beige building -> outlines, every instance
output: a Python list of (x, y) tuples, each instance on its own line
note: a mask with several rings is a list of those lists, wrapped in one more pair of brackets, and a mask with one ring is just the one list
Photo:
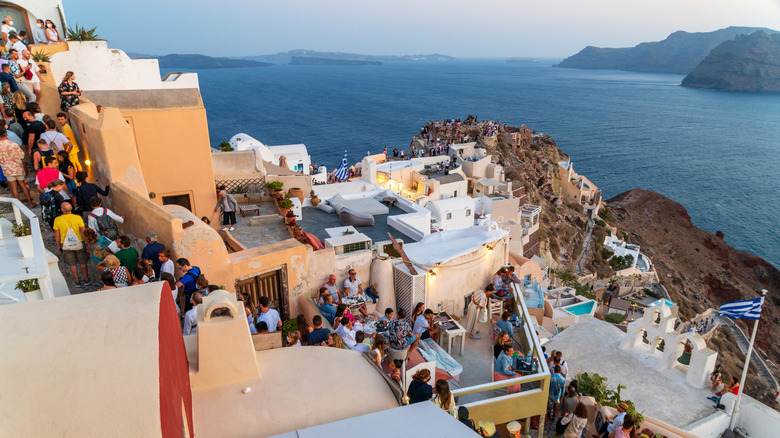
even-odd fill
[(591, 215), (596, 215), (601, 204), (601, 192), (596, 185), (591, 182), (587, 177), (580, 175), (575, 172), (571, 161), (563, 161), (559, 163), (557, 176), (560, 183), (562, 196), (583, 206), (585, 212)]

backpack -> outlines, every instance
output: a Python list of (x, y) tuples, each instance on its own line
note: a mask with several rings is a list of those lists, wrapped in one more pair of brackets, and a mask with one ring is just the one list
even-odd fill
[[(194, 281), (185, 285), (183, 291), (188, 294), (190, 294), (198, 290), (197, 284), (197, 280), (202, 276), (200, 268), (192, 266), (183, 276), (190, 276)], [(197, 274), (192, 272), (197, 268)]]
[(47, 223), (51, 227), (53, 227), (53, 222), (57, 215), (57, 208), (54, 195), (50, 192), (45, 192), (39, 195), (39, 202), (41, 209), (41, 219)]
[(119, 235), (118, 231), (118, 227), (116, 223), (107, 213), (107, 209), (103, 208), (103, 213), (99, 216), (95, 215), (93, 212), (88, 215), (95, 218), (97, 223), (98, 229), (98, 235), (106, 237), (113, 241), (116, 240)]

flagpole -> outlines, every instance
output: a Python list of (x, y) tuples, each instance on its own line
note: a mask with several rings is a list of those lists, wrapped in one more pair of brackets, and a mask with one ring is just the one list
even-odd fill
[[(758, 319), (754, 320), (754, 326), (745, 360), (736, 400), (733, 407), (729, 424), (729, 430), (733, 431), (737, 412), (738, 413), (747, 373), (749, 366), (758, 325), (760, 320), (760, 315)], [(764, 300), (768, 290), (764, 289), (762, 291), (762, 304)]]

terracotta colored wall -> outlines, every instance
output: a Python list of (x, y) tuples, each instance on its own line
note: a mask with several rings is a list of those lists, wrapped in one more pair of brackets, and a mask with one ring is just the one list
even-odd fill
[(122, 110), (122, 114), (132, 127), (133, 138), (148, 191), (158, 195), (151, 201), (162, 206), (163, 196), (185, 194), (189, 194), (194, 213), (198, 218), (211, 215), (216, 199), (205, 108), (200, 107), (157, 110)]
[(159, 384), (161, 435), (165, 437), (178, 438), (182, 436), (182, 419), (186, 419), (186, 424), (190, 436), (194, 436), (192, 405), (192, 398), (189, 375), (189, 369), (178, 317), (173, 301), (170, 288), (167, 282), (162, 282), (163, 288), (160, 298), (158, 332), (159, 336)]

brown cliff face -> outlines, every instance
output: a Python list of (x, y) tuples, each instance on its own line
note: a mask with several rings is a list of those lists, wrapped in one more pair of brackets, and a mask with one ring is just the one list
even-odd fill
[[(717, 308), (724, 303), (758, 297), (761, 289), (769, 290), (764, 307), (756, 340), (756, 347), (763, 357), (776, 364), (780, 363), (780, 344), (773, 341), (780, 327), (780, 271), (759, 257), (730, 247), (720, 236), (695, 228), (684, 206), (654, 192), (636, 189), (623, 193), (607, 201), (615, 225), (629, 234), (632, 243), (641, 244), (641, 250), (650, 257), (663, 284), (680, 308), (680, 316), (685, 320), (711, 307)], [(721, 362), (726, 366), (726, 374), (739, 376), (744, 362), (744, 355), (738, 352), (733, 336), (723, 327), (720, 334), (713, 339), (710, 346), (719, 352)], [(774, 396), (767, 393), (769, 388), (758, 378), (749, 378), (746, 390), (766, 403), (773, 403)], [(747, 334), (752, 330), (752, 321), (736, 320)], [(772, 371), (778, 378), (780, 374), (775, 367)]]

